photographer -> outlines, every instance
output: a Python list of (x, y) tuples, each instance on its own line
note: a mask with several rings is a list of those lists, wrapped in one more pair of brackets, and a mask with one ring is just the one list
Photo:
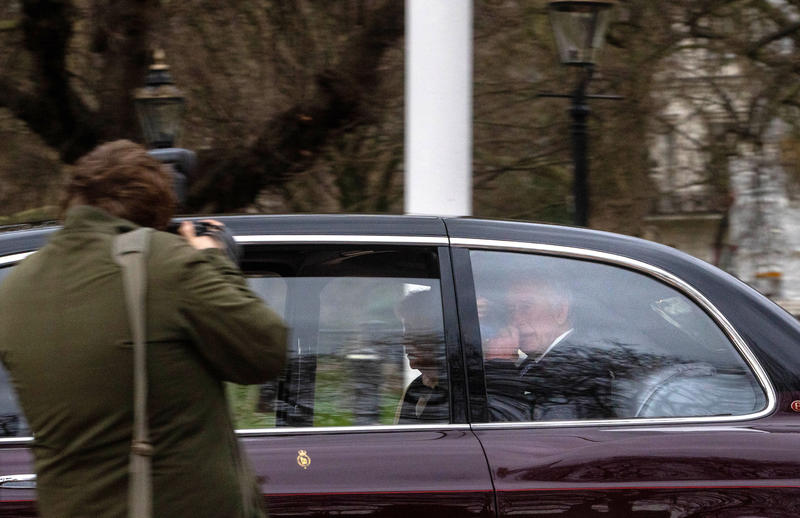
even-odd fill
[[(122, 140), (103, 144), (79, 160), (65, 190), (64, 225), (41, 250), (21, 262), (0, 286), (0, 357), (10, 374), (33, 434), (39, 511), (43, 518), (100, 517), (127, 517), (129, 459), (133, 418), (132, 342), (120, 270), (110, 253), (113, 237), (141, 226), (165, 230), (176, 206), (167, 171), (140, 146)], [(211, 235), (197, 236), (191, 223), (185, 222), (177, 234), (152, 231), (147, 256), (146, 310), (148, 415), (152, 445), (153, 517), (261, 518), (261, 494), (239, 449), (232, 427), (222, 381), (250, 384), (265, 382), (278, 374), (284, 362), (287, 332), (282, 320), (249, 290), (238, 268), (226, 256), (219, 241)]]

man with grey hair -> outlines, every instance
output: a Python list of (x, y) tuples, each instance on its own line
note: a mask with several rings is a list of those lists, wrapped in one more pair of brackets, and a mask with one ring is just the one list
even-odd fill
[(569, 292), (559, 283), (553, 279), (535, 278), (527, 278), (509, 287), (504, 300), (508, 318), (506, 326), (494, 337), (486, 342), (485, 351), (485, 359), (511, 359), (520, 362), (537, 363), (573, 332), (571, 317), (571, 298)]
[(484, 342), (485, 371), (491, 418), (497, 421), (530, 421), (604, 418), (608, 410), (602, 402), (608, 373), (597, 371), (597, 352), (595, 341), (583, 330), (577, 329), (573, 296), (567, 284), (553, 277), (530, 276), (518, 280), (507, 289), (504, 300), (506, 324), (496, 335)]

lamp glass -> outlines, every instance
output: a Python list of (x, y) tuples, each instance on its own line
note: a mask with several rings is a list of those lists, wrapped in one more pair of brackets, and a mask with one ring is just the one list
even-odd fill
[(595, 63), (602, 47), (611, 17), (611, 8), (613, 4), (605, 2), (563, 2), (551, 2), (550, 16), (561, 62), (566, 65), (585, 65)]
[(145, 97), (136, 99), (136, 109), (145, 139), (151, 148), (163, 148), (172, 147), (180, 135), (182, 114), (184, 110), (184, 100), (180, 97)]

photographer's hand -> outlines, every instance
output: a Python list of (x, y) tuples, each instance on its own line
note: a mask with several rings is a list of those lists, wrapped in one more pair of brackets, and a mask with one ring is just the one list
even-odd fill
[[(190, 245), (199, 250), (213, 248), (224, 249), (225, 245), (217, 239), (208, 235), (198, 236), (196, 235), (194, 226), (191, 221), (183, 221), (180, 226), (178, 232), (182, 236), (188, 241)], [(223, 228), (223, 224), (218, 221), (209, 219), (203, 221)]]

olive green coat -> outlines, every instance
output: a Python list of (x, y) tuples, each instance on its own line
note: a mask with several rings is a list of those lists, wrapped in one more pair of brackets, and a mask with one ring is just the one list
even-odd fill
[[(19, 263), (0, 286), (0, 358), (8, 369), (35, 438), (33, 445), (38, 483), (38, 503), (41, 516), (48, 518), (94, 517), (101, 518), (124, 518), (127, 514), (128, 457), (132, 431), (132, 346), (119, 269), (110, 252), (112, 236), (137, 227), (95, 208), (82, 206), (69, 210), (64, 228), (56, 233), (44, 248)], [(183, 238), (164, 232), (152, 232), (148, 256), (147, 309), (149, 420), (153, 444), (154, 517), (159, 518), (251, 518), (263, 515), (250, 504), (262, 498), (239, 450), (221, 381), (225, 380), (243, 384), (259, 383), (276, 376), (284, 363), (287, 331), (281, 319), (247, 288), (240, 271), (218, 250), (195, 251)]]

